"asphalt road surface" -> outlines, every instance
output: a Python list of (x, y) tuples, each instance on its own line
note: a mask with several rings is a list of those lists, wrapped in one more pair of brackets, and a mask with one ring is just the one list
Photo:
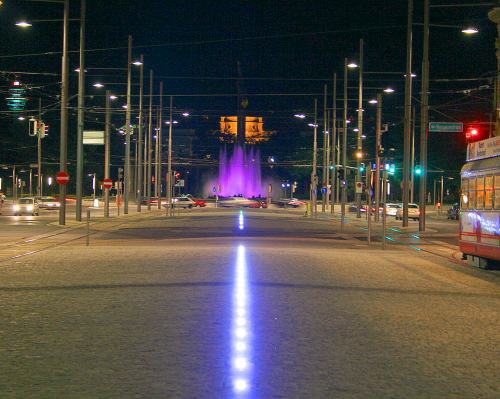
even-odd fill
[[(343, 234), (332, 220), (313, 220), (291, 213), (266, 210), (189, 210), (169, 219), (157, 213), (136, 217), (113, 227), (94, 226), (89, 248), (82, 239), (0, 263), (0, 398), (20, 398), (499, 398), (499, 272), (471, 269), (450, 256), (438, 255), (418, 249), (411, 240), (403, 240), (404, 232), (393, 231), (399, 239), (390, 242), (384, 252), (379, 239), (367, 246), (362, 228), (349, 224)], [(427, 248), (438, 247), (430, 241)]]

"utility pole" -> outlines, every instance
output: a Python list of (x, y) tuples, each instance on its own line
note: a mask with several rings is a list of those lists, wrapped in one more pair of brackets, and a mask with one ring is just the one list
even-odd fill
[(157, 155), (157, 174), (155, 182), (156, 182), (158, 189), (158, 199), (157, 208), (161, 210), (162, 182), (162, 124), (163, 90), (163, 81), (161, 81), (159, 91), (159, 111), (158, 120), (157, 143), (158, 152)]
[[(367, 164), (366, 175), (366, 181), (367, 203), (367, 240), (369, 246), (371, 243), (371, 209), (372, 205), (371, 196), (371, 173), (372, 171), (371, 164)], [(378, 213), (378, 209), (376, 209), (376, 213)]]
[(408, 0), (407, 40), (406, 57), (405, 95), (404, 122), (404, 147), (403, 170), (403, 221), (402, 223), (403, 227), (408, 226), (408, 209), (410, 174), (410, 155), (411, 133), (412, 83), (412, 31), (413, 9), (413, 0)]
[(375, 216), (375, 221), (378, 222), (379, 220), (380, 194), (380, 180), (381, 176), (380, 171), (380, 155), (382, 147), (381, 143), (382, 125), (382, 94), (378, 92), (377, 97), (376, 122), (376, 133), (375, 156), (376, 163), (375, 178), (375, 210), (376, 208)]
[(348, 92), (347, 79), (348, 81), (347, 57), (344, 60), (344, 91), (343, 96), (344, 96), (343, 119), (342, 152), (342, 162), (343, 174), (344, 180), (340, 182), (342, 188), (341, 211), (341, 231), (343, 232), (344, 228), (346, 207), (347, 195), (346, 189), (347, 169), (347, 125), (348, 109), (347, 111), (348, 104), (347, 100)]
[(151, 193), (152, 171), (152, 150), (153, 128), (153, 72), (151, 69), (149, 79), (150, 79), (149, 88), (149, 105), (148, 128), (148, 137), (147, 160), (147, 197), (147, 210), (150, 211), (151, 209)]
[(312, 215), (315, 216), (317, 215), (317, 205), (316, 201), (317, 193), (317, 99), (314, 99), (314, 120), (313, 143), (313, 168), (311, 176), (311, 189), (310, 198), (313, 209), (312, 210)]
[(410, 202), (414, 204), (415, 174), (415, 139), (416, 117), (416, 109), (413, 105), (412, 110), (412, 120), (411, 125), (412, 123), (411, 136), (411, 153), (410, 174)]
[(430, 0), (424, 0), (424, 17), (423, 40), (422, 80), (421, 88), (420, 129), (420, 164), (422, 168), (422, 173), (420, 177), (419, 194), (419, 206), (420, 210), (419, 221), (419, 231), (425, 231), (426, 227), (426, 208), (427, 174), (427, 154), (428, 132), (428, 124), (429, 120), (428, 115), (429, 108), (428, 101), (429, 77), (429, 19)]
[[(63, 34), (63, 45), (61, 91), (60, 124), (60, 163), (59, 167), (60, 171), (67, 172), (67, 146), (68, 124), (68, 110), (67, 106), (68, 98), (68, 82), (69, 78), (68, 57), (68, 35), (69, 13), (69, 0), (64, 0)], [(60, 203), (59, 212), (59, 225), (65, 225), (66, 207), (66, 195), (67, 185), (61, 184), (59, 186)]]
[(168, 154), (167, 177), (167, 208), (171, 215), (173, 215), (172, 206), (172, 140), (173, 118), (173, 98), (174, 97), (170, 96), (169, 113), (169, 122), (168, 145)]
[(326, 201), (327, 193), (324, 192), (324, 188), (327, 186), (328, 182), (326, 179), (327, 160), (326, 157), (327, 149), (326, 151), (327, 143), (328, 128), (327, 123), (327, 86), (325, 83), (324, 87), (323, 104), (323, 137), (322, 160), (322, 185), (321, 190), (322, 196), (321, 194), (322, 200), (322, 212), (324, 213), (326, 209)]
[(85, 32), (86, 0), (81, 0), (80, 25), (80, 38), (79, 61), (78, 89), (77, 130), (77, 159), (76, 182), (76, 212), (75, 214), (77, 222), (82, 220), (82, 206), (83, 162), (83, 140), (84, 120), (85, 104), (84, 106), (85, 86)]
[[(110, 176), (110, 127), (111, 123), (110, 100), (111, 92), (108, 90), (106, 90), (105, 117), (105, 130), (104, 134), (105, 142), (105, 152), (104, 163), (105, 161), (104, 170), (104, 178), (109, 180)], [(109, 188), (105, 188), (104, 197), (105, 202), (104, 205), (104, 217), (109, 217), (109, 207), (110, 195)]]
[(16, 169), (16, 165), (13, 165), (12, 179), (13, 183), (12, 182), (13, 194), (13, 199), (14, 201), (17, 200), (17, 182)]
[(139, 120), (137, 146), (138, 150), (136, 154), (137, 164), (137, 183), (136, 187), (137, 207), (137, 212), (141, 212), (142, 197), (143, 193), (142, 191), (143, 169), (142, 149), (143, 133), (143, 90), (144, 78), (143, 74), (144, 68), (144, 57), (141, 53), (140, 60), (141, 63), (140, 68), (140, 80), (139, 103)]
[(131, 120), (131, 75), (132, 53), (132, 36), (128, 35), (128, 48), (127, 81), (127, 101), (125, 129), (126, 137), (125, 144), (125, 160), (124, 183), (124, 214), (128, 214), (129, 208), (129, 193), (130, 189), (131, 167), (130, 163), (131, 143), (131, 126), (130, 128)]
[[(360, 182), (361, 178), (360, 163), (362, 155), (362, 145), (363, 123), (363, 51), (364, 43), (363, 39), (360, 39), (359, 72), (358, 99), (358, 119), (357, 146), (357, 152), (356, 157), (357, 163), (356, 178), (356, 182)], [(361, 218), (361, 193), (356, 193), (357, 214), (357, 218)]]
[(337, 184), (336, 186), (337, 178), (337, 169), (335, 160), (337, 135), (337, 110), (336, 106), (337, 94), (337, 75), (338, 74), (334, 73), (333, 82), (333, 95), (332, 114), (331, 121), (332, 119), (331, 135), (331, 157), (333, 168), (330, 175), (331, 185), (331, 213), (334, 214), (335, 197), (337, 190)]
[(444, 203), (444, 177), (445, 176), (441, 175), (440, 188), (440, 201), (439, 214), (443, 213), (442, 212), (443, 207)]
[[(37, 196), (41, 197), (42, 195), (42, 148), (41, 141), (42, 137), (41, 137), (44, 132), (41, 132), (40, 129), (37, 129), (37, 161), (38, 165), (37, 166), (38, 170), (37, 181)], [(40, 96), (39, 101), (39, 109), (38, 118), (41, 123), (42, 120), (42, 101)]]

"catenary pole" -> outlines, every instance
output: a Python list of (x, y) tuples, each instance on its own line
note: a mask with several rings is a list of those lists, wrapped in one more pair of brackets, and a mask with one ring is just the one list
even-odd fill
[(138, 150), (136, 155), (137, 161), (137, 181), (136, 190), (137, 212), (141, 212), (142, 199), (143, 193), (142, 189), (143, 171), (142, 147), (143, 143), (143, 99), (144, 71), (144, 57), (141, 53), (140, 60), (140, 73), (139, 106), (138, 133), (137, 146)]
[(327, 160), (326, 157), (327, 149), (326, 151), (327, 135), (328, 128), (327, 123), (327, 92), (328, 88), (326, 84), (324, 85), (323, 100), (323, 131), (322, 166), (322, 172), (321, 174), (322, 178), (321, 193), (322, 205), (321, 209), (323, 213), (326, 211), (326, 201), (327, 193), (325, 193), (324, 188), (327, 186), (328, 182), (326, 179)]
[(311, 189), (310, 198), (312, 206), (312, 215), (316, 217), (317, 211), (317, 205), (316, 201), (317, 191), (317, 98), (314, 101), (314, 114), (313, 147), (313, 168), (311, 176)]
[(342, 192), (341, 199), (341, 231), (345, 230), (344, 229), (345, 217), (346, 209), (347, 193), (346, 189), (347, 169), (347, 132), (348, 102), (347, 104), (348, 88), (347, 82), (348, 78), (347, 59), (346, 57), (344, 60), (344, 90), (343, 97), (344, 95), (343, 118), (342, 145), (342, 157), (343, 179), (340, 183)]
[(155, 182), (156, 182), (157, 186), (158, 196), (157, 208), (161, 209), (162, 184), (163, 179), (162, 176), (162, 149), (163, 145), (162, 134), (162, 129), (163, 95), (163, 81), (160, 81), (159, 94), (158, 126), (157, 137), (157, 149), (158, 147), (157, 160), (158, 170)]
[[(68, 35), (69, 13), (69, 0), (64, 0), (63, 33), (62, 75), (61, 84), (60, 125), (60, 163), (59, 167), (60, 171), (67, 172), (67, 148), (68, 126), (68, 107), (67, 109), (68, 95), (69, 65), (68, 60)], [(60, 204), (59, 211), (59, 225), (65, 225), (66, 213), (66, 196), (67, 186), (62, 183), (59, 187)]]
[(334, 213), (335, 205), (335, 199), (337, 188), (337, 169), (335, 160), (336, 158), (337, 125), (337, 110), (336, 106), (337, 94), (337, 75), (338, 74), (334, 73), (333, 82), (333, 98), (332, 102), (331, 131), (331, 161), (333, 168), (330, 173), (331, 187), (331, 213)]
[[(37, 178), (37, 196), (42, 197), (42, 141), (42, 137), (41, 137), (44, 132), (42, 132), (38, 128), (37, 135), (37, 163), (38, 163), (37, 167), (38, 171)], [(42, 122), (42, 100), (40, 96), (39, 101), (39, 107), (38, 118), (39, 122)]]
[(382, 148), (381, 142), (382, 118), (382, 96), (380, 92), (377, 95), (376, 124), (376, 132), (375, 155), (376, 166), (375, 173), (375, 210), (376, 208), (375, 217), (375, 221), (378, 222), (379, 218), (380, 196), (381, 192), (380, 187), (380, 178), (381, 180), (380, 165), (381, 163), (380, 156)]
[(171, 95), (169, 99), (170, 100), (169, 109), (169, 119), (168, 142), (168, 156), (167, 163), (168, 161), (167, 168), (167, 205), (168, 203), (167, 209), (170, 214), (173, 215), (172, 208), (172, 140), (173, 118), (173, 98)]
[(419, 231), (425, 231), (426, 227), (426, 203), (427, 181), (427, 146), (428, 126), (429, 116), (428, 118), (429, 107), (428, 100), (429, 78), (429, 16), (430, 0), (424, 0), (423, 54), (422, 67), (421, 99), (420, 130), (420, 164), (422, 168), (422, 173), (420, 177), (419, 194), (419, 206), (420, 210), (419, 221)]
[[(105, 129), (104, 133), (105, 143), (105, 155), (104, 159), (105, 163), (104, 168), (104, 178), (109, 180), (110, 176), (110, 133), (111, 119), (110, 100), (111, 92), (108, 90), (106, 90), (105, 109)], [(109, 217), (110, 193), (109, 188), (105, 188), (104, 195), (104, 217)]]
[[(356, 178), (356, 182), (361, 182), (361, 177), (360, 164), (362, 153), (363, 148), (362, 147), (363, 121), (363, 58), (364, 42), (361, 38), (359, 44), (360, 49), (359, 62), (358, 101), (358, 121), (357, 125), (358, 130), (357, 135), (357, 152), (356, 157), (357, 163)], [(356, 193), (357, 214), (357, 218), (361, 218), (361, 193)]]
[(412, 31), (413, 9), (413, 0), (408, 0), (407, 40), (406, 53), (406, 65), (405, 88), (404, 121), (404, 147), (403, 170), (403, 193), (402, 197), (403, 203), (403, 227), (408, 226), (408, 207), (409, 197), (410, 175), (410, 157), (411, 135), (411, 122), (412, 100)]
[(152, 173), (152, 150), (153, 128), (153, 72), (154, 71), (150, 70), (149, 80), (150, 78), (149, 87), (149, 105), (148, 128), (148, 137), (147, 160), (147, 190), (146, 188), (147, 196), (147, 211), (151, 210), (151, 195)]
[(77, 121), (77, 157), (76, 180), (76, 209), (75, 216), (77, 221), (82, 221), (83, 183), (83, 159), (84, 155), (83, 146), (83, 139), (84, 121), (85, 105), (84, 101), (85, 93), (85, 27), (86, 5), (86, 0), (81, 0), (80, 25), (80, 38), (79, 61), (78, 88)]

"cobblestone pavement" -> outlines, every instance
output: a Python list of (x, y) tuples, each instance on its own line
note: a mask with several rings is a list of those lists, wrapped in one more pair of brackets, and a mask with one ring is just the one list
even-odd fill
[(89, 247), (81, 240), (0, 264), (0, 398), (407, 398), (499, 398), (499, 274), (470, 268), (402, 245), (392, 245), (384, 252), (378, 243), (368, 247), (353, 229), (341, 234), (331, 222), (306, 220), (298, 215), (245, 211), (241, 217), (236, 210), (220, 212), (184, 213), (171, 220), (159, 215), (131, 221), (111, 230), (95, 226)]

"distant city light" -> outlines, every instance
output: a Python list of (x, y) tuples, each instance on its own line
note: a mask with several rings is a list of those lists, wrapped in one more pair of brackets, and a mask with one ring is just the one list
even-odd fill
[(31, 27), (32, 25), (32, 24), (26, 21), (18, 21), (20, 22), (16, 22), (15, 25), (19, 27), (25, 28), (27, 27)]
[(190, 115), (189, 112), (184, 112), (183, 111), (182, 116), (187, 117)]
[(17, 119), (21, 121), (24, 121), (25, 119), (25, 117), (23, 116), (19, 116)]
[(354, 128), (353, 131), (355, 132), (359, 132), (359, 129), (358, 128)]
[(347, 67), (350, 68), (357, 68), (358, 66), (356, 63), (352, 62), (348, 64)]
[(105, 86), (103, 84), (98, 82), (98, 83), (93, 84), (93, 86), (97, 88), (101, 88)]
[(143, 65), (143, 63), (139, 60), (137, 60), (131, 63), (134, 65), (139, 66)]
[(313, 127), (317, 127), (320, 125), (317, 124), (309, 123), (308, 126)]
[(372, 99), (368, 101), (370, 102), (368, 103), (372, 104), (376, 104), (379, 102), (375, 99)]
[(118, 98), (118, 97), (114, 95), (110, 95), (109, 98), (112, 100), (114, 100)]
[(301, 119), (307, 118), (306, 117), (306, 115), (304, 114), (295, 114), (294, 117)]
[(393, 93), (395, 90), (394, 89), (389, 87), (389, 88), (384, 89), (383, 91), (386, 93)]
[(125, 104), (121, 106), (123, 107), (122, 108), (126, 109), (129, 107), (127, 106), (129, 105)]

